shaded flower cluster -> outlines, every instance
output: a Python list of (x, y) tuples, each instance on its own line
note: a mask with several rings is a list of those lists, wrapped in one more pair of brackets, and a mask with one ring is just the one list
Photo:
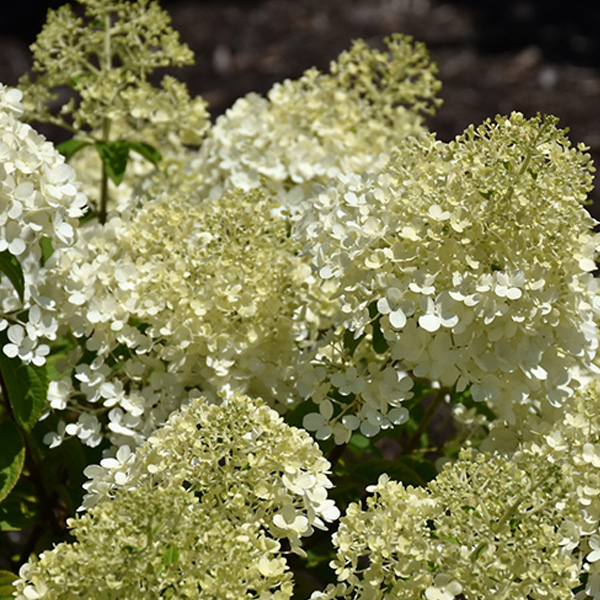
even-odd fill
[(201, 507), (195, 493), (181, 489), (123, 490), (114, 501), (103, 503), (81, 517), (69, 522), (76, 543), (62, 543), (21, 567), (15, 598), (22, 600), (63, 600), (81, 598), (136, 600), (142, 596), (147, 598), (210, 599), (236, 600), (243, 597), (288, 600), (292, 593), (291, 575), (279, 553), (279, 544), (264, 535), (254, 523), (243, 524), (231, 522), (217, 511)]
[[(25, 75), (19, 85), (25, 93), (25, 109), (30, 119), (49, 122), (74, 132), (90, 130), (101, 131), (106, 126), (105, 119), (116, 121), (126, 118), (159, 125), (166, 120), (174, 122), (173, 116), (163, 110), (162, 96), (169, 88), (169, 78), (165, 80), (164, 91), (152, 88), (146, 78), (158, 68), (191, 64), (194, 58), (191, 50), (179, 41), (179, 34), (172, 29), (169, 16), (156, 2), (148, 0), (118, 0), (108, 3), (103, 0), (79, 0), (85, 8), (85, 18), (78, 17), (69, 4), (48, 12), (47, 21), (32, 47), (34, 80)], [(51, 111), (51, 101), (57, 98), (58, 90), (67, 87), (73, 89), (79, 98), (70, 98), (55, 115)], [(156, 112), (147, 109), (154, 99), (159, 101)]]
[[(85, 241), (64, 256), (54, 273), (67, 293), (62, 306), (62, 318), (76, 336), (87, 339), (86, 348), (94, 353), (92, 360), (75, 355), (69, 367), (73, 369), (72, 385), (65, 380), (57, 389), (56, 408), (83, 400), (108, 413), (112, 443), (136, 445), (151, 433), (185, 397), (186, 389), (197, 388), (210, 395), (223, 388), (241, 389), (283, 409), (299, 399), (294, 387), (294, 365), (298, 362), (302, 345), (315, 335), (319, 319), (307, 309), (312, 270), (291, 245), (286, 219), (278, 215), (279, 205), (261, 191), (233, 192), (213, 202), (195, 195), (172, 197), (177, 190), (166, 189), (160, 196), (146, 200), (121, 217), (112, 218), (103, 228), (87, 228)], [(87, 435), (91, 426), (86, 424), (75, 433), (87, 442), (99, 440)], [(80, 420), (98, 420), (87, 411), (80, 416)], [(115, 358), (119, 361), (119, 369), (110, 367)], [(74, 433), (74, 423), (65, 433)]]
[[(321, 349), (321, 372), (311, 378), (317, 403), (324, 399), (318, 388), (326, 373), (357, 411), (367, 407), (385, 417), (375, 400), (359, 396), (362, 389), (371, 387), (371, 366), (342, 337), (351, 331), (354, 345), (363, 339), (378, 351), (380, 368), (398, 371), (397, 382), (406, 374), (439, 382), (445, 389), (470, 390), (475, 401), (487, 401), (503, 419), (514, 422), (514, 407), (540, 397), (547, 404), (558, 406), (581, 384), (573, 368), (590, 369), (598, 347), (598, 293), (593, 274), (598, 243), (593, 220), (583, 207), (590, 188), (593, 168), (584, 147), (575, 150), (552, 117), (525, 119), (520, 113), (472, 127), (448, 145), (429, 137), (406, 139), (386, 168), (372, 174), (338, 176), (337, 183), (303, 205), (304, 215), (296, 232), (320, 277), (337, 288), (339, 330)], [(358, 380), (345, 391), (332, 380), (340, 370), (340, 356), (349, 379)], [(340, 401), (330, 420), (350, 410)]]
[[(153, 163), (160, 157), (167, 159), (163, 166), (186, 160), (186, 146), (199, 146), (210, 124), (207, 104), (202, 97), (191, 98), (186, 85), (168, 74), (163, 77), (158, 88), (148, 78), (156, 69), (193, 63), (193, 54), (172, 28), (169, 15), (152, 0), (120, 0), (109, 3), (102, 0), (80, 0), (85, 8), (85, 16), (80, 18), (69, 4), (49, 11), (47, 21), (31, 48), (33, 55), (32, 79), (29, 73), (21, 78), (19, 86), (24, 92), (25, 117), (29, 120), (52, 123), (74, 134), (74, 143), (68, 151), (90, 201), (98, 205), (102, 166), (95, 144), (131, 142), (138, 144), (129, 158), (131, 163), (125, 183), (118, 187), (111, 181), (105, 182), (111, 193), (110, 209), (121, 210), (126, 206), (136, 185), (154, 170)], [(127, 160), (127, 155), (114, 159), (114, 153), (124, 153), (124, 146), (109, 148), (114, 160)], [(62, 102), (59, 111), (55, 110), (58, 101)], [(149, 151), (153, 162), (147, 161)]]
[(567, 400), (552, 423), (532, 415), (526, 425), (527, 439), (519, 441), (519, 433), (497, 424), (482, 453), (464, 449), (457, 461), (449, 464), (426, 488), (407, 487), (384, 476), (370, 490), (373, 494), (367, 501), (366, 510), (354, 503), (349, 507), (334, 538), (338, 556), (332, 564), (339, 582), (312, 596), (313, 600), (340, 598), (404, 598), (451, 599), (524, 598), (573, 599), (600, 598), (600, 501), (600, 381), (596, 380)]
[[(173, 184), (174, 174), (181, 172), (179, 168), (197, 154), (197, 150), (210, 126), (210, 117), (205, 100), (200, 97), (191, 97), (185, 84), (170, 76), (165, 76), (161, 81), (161, 88), (157, 89), (146, 82), (138, 82), (136, 86), (123, 91), (122, 96), (126, 99), (128, 112), (111, 121), (111, 138), (118, 140), (139, 140), (160, 151), (159, 168), (138, 153), (130, 152), (127, 163), (127, 176), (117, 187), (110, 179), (107, 183), (109, 192), (109, 210), (122, 213), (135, 205), (139, 191), (152, 185), (152, 179), (166, 177)], [(70, 164), (76, 170), (77, 176), (91, 203), (98, 204), (102, 169), (101, 159), (92, 144), (83, 148), (70, 158)], [(91, 130), (91, 139), (101, 139), (103, 133), (99, 130)], [(192, 180), (197, 187), (198, 180), (188, 175), (183, 181)]]
[(279, 415), (259, 401), (235, 394), (217, 406), (199, 398), (174, 413), (135, 454), (104, 460), (101, 466), (88, 467), (87, 473), (94, 477), (88, 486), (87, 513), (69, 522), (76, 544), (63, 543), (23, 566), (15, 597), (23, 600), (85, 597), (135, 599), (142, 594), (151, 597), (235, 599), (243, 597), (281, 600), (292, 597), (291, 579), (279, 539), (288, 538), (294, 551), (301, 552), (298, 539), (339, 516), (339, 511), (327, 497), (329, 465), (308, 433), (286, 425)]

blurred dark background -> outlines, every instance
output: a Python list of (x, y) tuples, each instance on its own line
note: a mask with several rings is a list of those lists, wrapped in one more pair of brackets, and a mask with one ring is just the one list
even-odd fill
[[(311, 65), (326, 70), (330, 62), (358, 36), (378, 45), (384, 36), (395, 31), (407, 33), (426, 43), (439, 67), (444, 104), (430, 125), (444, 141), (451, 139), (471, 123), (477, 123), (494, 114), (520, 110), (530, 117), (538, 112), (556, 114), (574, 142), (588, 143), (597, 164), (600, 156), (600, 0), (388, 0), (163, 0), (161, 4), (171, 14), (174, 26), (196, 54), (196, 65), (175, 72), (178, 77), (185, 80), (194, 94), (202, 94), (210, 104), (213, 115), (219, 115), (240, 96), (250, 91), (266, 92), (275, 81), (298, 76)], [(0, 32), (0, 81), (12, 85), (30, 66), (28, 47), (45, 21), (46, 10), (61, 5), (64, 1), (13, 0), (4, 3)], [(600, 190), (593, 193), (594, 213), (600, 218)]]

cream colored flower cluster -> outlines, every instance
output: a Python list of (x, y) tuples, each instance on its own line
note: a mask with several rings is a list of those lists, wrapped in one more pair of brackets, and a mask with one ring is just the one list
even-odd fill
[(21, 567), (15, 598), (19, 600), (63, 600), (79, 598), (134, 600), (141, 598), (175, 598), (185, 600), (236, 600), (240, 598), (263, 598), (271, 600), (288, 600), (292, 594), (291, 575), (279, 553), (279, 543), (265, 535), (255, 523), (236, 523), (227, 519), (218, 508), (202, 506), (195, 492), (170, 488), (125, 490), (113, 501), (103, 503), (81, 517), (68, 522), (76, 543), (62, 543)]
[(409, 373), (396, 368), (385, 354), (380, 354), (374, 350), (372, 336), (359, 336), (358, 340), (354, 340), (354, 334), (343, 327), (334, 327), (318, 339), (297, 369), (297, 388), (301, 396), (317, 404), (319, 412), (310, 412), (303, 418), (303, 427), (313, 432), (317, 439), (325, 440), (332, 437), (337, 445), (349, 442), (354, 430), (368, 437), (376, 436), (381, 431), (405, 423), (409, 417), (409, 412), (403, 403), (413, 397), (413, 379)]
[(170, 416), (166, 424), (154, 432), (134, 455), (123, 445), (114, 458), (105, 458), (99, 466), (88, 467), (85, 474), (92, 478), (85, 486), (88, 491), (82, 508), (89, 508), (116, 495), (118, 490), (150, 486), (166, 481), (175, 486), (191, 487), (201, 491), (201, 502), (210, 506), (222, 506), (222, 510), (242, 513), (246, 509), (275, 537), (288, 537), (295, 549), (300, 536), (312, 534), (313, 527), (324, 528), (324, 522), (336, 519), (340, 515), (332, 500), (327, 499), (327, 490), (332, 485), (326, 475), (329, 466), (317, 445), (305, 431), (287, 425), (279, 415), (262, 402), (234, 393), (214, 405), (202, 398), (193, 399)]
[(192, 161), (190, 168), (203, 174), (211, 194), (218, 195), (225, 189), (236, 187), (246, 190), (264, 185), (277, 192), (283, 205), (293, 206), (317, 183), (325, 184), (329, 179), (343, 172), (354, 171), (361, 172), (376, 161), (380, 153), (387, 152), (407, 137), (425, 130), (421, 113), (433, 113), (441, 101), (434, 96), (441, 86), (435, 76), (436, 68), (430, 61), (425, 47), (406, 36), (396, 35), (386, 39), (387, 51), (372, 49), (363, 41), (357, 41), (332, 64), (328, 75), (311, 68), (298, 80), (288, 80), (274, 86), (265, 98), (252, 93), (239, 100), (222, 116), (218, 118), (196, 160)]
[[(101, 412), (108, 412), (108, 427), (112, 443), (138, 445), (184, 399), (190, 387), (209, 393), (226, 385), (239, 388), (285, 406), (298, 400), (297, 380), (314, 378), (306, 352), (321, 330), (327, 329), (331, 303), (323, 300), (335, 290), (326, 282), (318, 282), (288, 236), (288, 210), (267, 199), (269, 194), (298, 186), (298, 198), (315, 184), (347, 169), (361, 169), (399, 141), (424, 129), (421, 114), (432, 112), (439, 103), (434, 95), (440, 87), (424, 46), (400, 35), (387, 40), (388, 52), (372, 50), (363, 42), (356, 42), (350, 51), (342, 54), (327, 76), (312, 70), (297, 82), (286, 82), (270, 91), (269, 100), (255, 98), (262, 108), (251, 118), (260, 129), (249, 129), (237, 120), (235, 108), (211, 129), (196, 159), (186, 169), (170, 168), (141, 184), (132, 196), (130, 187), (112, 192), (123, 214), (109, 221), (103, 229), (86, 228), (78, 248), (63, 258), (56, 279), (67, 278), (63, 317), (77, 337), (89, 337), (86, 347), (98, 356), (82, 365), (74, 355), (68, 366), (74, 369), (73, 382), (52, 383), (52, 406), (58, 410), (88, 400), (92, 408), (81, 413), (76, 423), (60, 423), (58, 431), (46, 437), (55, 446), (67, 435), (77, 435), (89, 445), (99, 444), (102, 435)], [(187, 156), (182, 143), (199, 143), (207, 121), (202, 121), (194, 140), (173, 128), (173, 105), (189, 106), (174, 83), (159, 99), (142, 82), (122, 89), (128, 110), (112, 115), (114, 132), (136, 130), (147, 122), (148, 141), (167, 148), (170, 158)], [(92, 197), (97, 183), (90, 174), (101, 172), (87, 148), (74, 157)], [(284, 165), (284, 175), (263, 168), (273, 156)], [(387, 424), (403, 422), (407, 416), (404, 407), (391, 412)], [(256, 171), (261, 173), (247, 186), (235, 175)], [(389, 369), (380, 374), (382, 390), (390, 381)], [(396, 386), (404, 390), (409, 380), (405, 379)], [(118, 371), (111, 366), (115, 361), (124, 366)]]
[(520, 443), (512, 430), (513, 449), (509, 450), (497, 441), (504, 436), (493, 436), (487, 452), (476, 454), (471, 450), (462, 451), (459, 460), (446, 466), (441, 474), (424, 488), (406, 487), (384, 476), (369, 490), (374, 493), (367, 501), (367, 509), (351, 504), (334, 537), (338, 557), (332, 563), (339, 582), (312, 596), (313, 600), (340, 598), (425, 598), (429, 600), (519, 598), (575, 599), (600, 598), (600, 381), (596, 380), (584, 390), (571, 397), (560, 410), (562, 417), (551, 424), (532, 415), (527, 440)]
[(458, 461), (443, 471), (426, 489), (406, 487), (383, 476), (377, 485), (372, 487), (365, 511), (357, 503), (350, 506), (333, 538), (338, 554), (332, 564), (340, 583), (312, 596), (313, 600), (368, 597), (377, 600), (389, 597), (408, 600), (465, 598), (469, 600), (500, 598), (545, 598), (559, 600), (575, 597), (571, 590), (579, 586), (580, 560), (578, 554), (564, 549), (563, 542), (570, 525), (578, 520), (577, 506), (572, 497), (565, 498), (566, 485), (558, 469), (540, 464), (534, 460), (515, 462), (483, 454), (473, 458), (470, 451), (464, 451)]
[[(175, 409), (192, 387), (211, 394), (220, 389), (241, 389), (283, 408), (297, 400), (294, 366), (298, 361), (302, 344), (315, 335), (318, 319), (307, 310), (311, 268), (295, 251), (288, 233), (288, 226), (275, 201), (259, 191), (233, 192), (213, 201), (168, 188), (159, 196), (146, 200), (121, 217), (114, 217), (103, 227), (86, 229), (86, 239), (64, 257), (54, 272), (66, 293), (61, 309), (62, 318), (76, 336), (87, 339), (86, 346), (95, 356), (74, 356), (70, 366), (74, 371), (73, 383), (53, 384), (55, 408), (64, 408), (72, 397), (74, 404), (83, 399), (95, 407), (79, 416), (79, 424), (71, 424), (62, 431), (95, 445), (100, 427), (96, 414), (107, 411), (112, 443), (137, 445)], [(58, 444), (61, 432), (51, 440)]]
[(55, 289), (44, 289), (42, 240), (57, 250), (71, 246), (74, 242), (78, 218), (84, 214), (87, 201), (76, 182), (73, 169), (65, 164), (64, 159), (47, 140), (28, 125), (19, 121), (23, 111), (21, 91), (0, 85), (0, 253), (4, 253), (5, 261), (18, 261), (23, 272), (24, 284), (23, 299), (4, 273), (0, 282), (0, 330), (6, 331), (7, 341), (1, 351), (8, 357), (18, 357), (26, 363), (42, 365), (49, 350), (44, 341), (55, 339), (58, 325), (56, 314)]
[(261, 402), (237, 394), (216, 405), (199, 398), (179, 410), (128, 460), (129, 466), (114, 477), (118, 459), (104, 459), (102, 466), (88, 468), (88, 474), (93, 474), (87, 505), (95, 505), (84, 515), (69, 522), (76, 544), (63, 543), (26, 564), (21, 570), (17, 598), (22, 600), (84, 598), (135, 600), (140, 597), (235, 599), (248, 597), (281, 600), (291, 597), (292, 583), (279, 539), (288, 538), (294, 551), (301, 552), (298, 539), (340, 516), (332, 500), (327, 499), (329, 465), (308, 433), (286, 425), (280, 416)]
[[(295, 233), (311, 256), (318, 275), (336, 287), (340, 306), (337, 323), (352, 333), (355, 343), (370, 344), (379, 356), (378, 371), (389, 370), (397, 401), (410, 386), (403, 383), (406, 374), (439, 382), (444, 388), (469, 389), (475, 401), (488, 401), (500, 417), (514, 422), (514, 406), (541, 398), (547, 404), (560, 405), (579, 384), (573, 367), (588, 368), (597, 353), (598, 339), (597, 317), (600, 304), (593, 272), (598, 245), (594, 221), (582, 206), (591, 187), (590, 159), (584, 148), (574, 149), (551, 117), (527, 119), (517, 112), (471, 128), (448, 145), (429, 137), (406, 139), (386, 168), (372, 174), (338, 176), (336, 183), (303, 205), (305, 214)], [(339, 381), (330, 380), (343, 398), (319, 413), (331, 427), (337, 426), (341, 416), (369, 408), (373, 423), (385, 417), (385, 395), (365, 398), (362, 390), (373, 388), (371, 363), (346, 352), (343, 378), (331, 354), (343, 344), (340, 333), (321, 350), (321, 371), (311, 378), (317, 404), (323, 400), (318, 387), (329, 369)], [(317, 414), (314, 425), (323, 425)]]

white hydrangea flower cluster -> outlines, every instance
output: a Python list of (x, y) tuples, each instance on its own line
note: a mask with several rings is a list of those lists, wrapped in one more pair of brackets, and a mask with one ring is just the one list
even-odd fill
[(55, 600), (78, 597), (131, 600), (146, 597), (234, 600), (241, 598), (284, 600), (292, 597), (292, 579), (281, 540), (289, 539), (291, 550), (302, 554), (299, 539), (339, 517), (339, 512), (326, 493), (332, 485), (327, 476), (330, 465), (312, 438), (304, 431), (286, 425), (282, 418), (262, 401), (235, 394), (214, 405), (202, 398), (193, 400), (174, 413), (135, 454), (123, 446), (114, 458), (105, 458), (100, 465), (87, 467), (86, 474), (94, 478), (88, 483), (87, 512), (68, 523), (76, 543), (61, 543), (23, 566), (16, 584), (18, 600)]
[[(325, 338), (321, 364), (307, 384), (313, 386), (313, 401), (323, 403), (328, 377), (342, 397), (320, 414), (328, 424), (337, 427), (341, 416), (370, 408), (374, 422), (386, 414), (369, 398), (360, 397), (362, 389), (371, 387), (372, 363), (361, 358), (366, 353), (344, 343), (343, 335), (351, 333), (356, 343), (370, 344), (379, 356), (380, 371), (391, 372), (393, 406), (409, 388), (404, 374), (439, 382), (444, 388), (469, 389), (475, 401), (487, 401), (502, 418), (514, 422), (514, 407), (539, 397), (557, 407), (580, 385), (575, 366), (584, 374), (595, 358), (598, 344), (597, 316), (600, 303), (593, 274), (598, 246), (593, 219), (582, 206), (591, 187), (591, 168), (584, 146), (574, 150), (552, 117), (527, 119), (517, 112), (469, 130), (448, 145), (429, 137), (406, 139), (387, 168), (373, 174), (339, 176), (336, 183), (303, 206), (305, 214), (296, 231), (320, 277), (336, 286), (340, 310), (336, 320), (340, 332), (331, 340)], [(337, 386), (330, 375), (340, 370), (331, 348), (345, 348), (346, 371)], [(384, 395), (378, 395), (379, 404), (387, 404)], [(315, 415), (313, 425), (325, 426)]]
[(44, 271), (42, 267), (42, 240), (46, 239), (56, 251), (72, 246), (76, 236), (77, 218), (83, 215), (87, 207), (86, 197), (81, 193), (75, 180), (74, 173), (51, 143), (29, 126), (19, 121), (23, 112), (21, 91), (0, 84), (0, 252), (8, 259), (18, 261), (23, 272), (24, 293), (22, 300), (7, 276), (2, 275), (0, 282), (0, 331), (5, 331), (7, 341), (0, 350), (8, 357), (18, 357), (24, 362), (39, 366), (44, 365), (49, 348), (45, 341), (55, 339), (58, 326), (56, 311), (55, 291), (50, 288), (44, 289)]
[(354, 503), (349, 508), (333, 538), (338, 554), (334, 562), (338, 583), (312, 595), (313, 600), (367, 597), (380, 600), (391, 594), (396, 598), (464, 598), (468, 600), (498, 598), (599, 599), (600, 589), (600, 380), (596, 380), (564, 402), (564, 407), (553, 409), (562, 416), (548, 421), (531, 415), (527, 424), (527, 440), (520, 441), (514, 430), (505, 431), (499, 422), (485, 446), (486, 451), (476, 455), (473, 450), (463, 450), (458, 461), (446, 465), (442, 473), (425, 488), (406, 487), (384, 476), (370, 490), (374, 495), (368, 499), (366, 511)]
[(100, 464), (87, 467), (84, 473), (91, 478), (84, 486), (87, 490), (82, 509), (88, 509), (117, 496), (124, 489), (152, 488), (167, 485), (196, 491), (203, 506), (219, 508), (224, 513), (230, 513), (229, 520), (255, 521), (275, 538), (288, 538), (294, 551), (300, 552), (299, 537), (312, 534), (314, 527), (325, 529), (325, 523), (339, 518), (339, 512), (333, 500), (327, 498), (327, 491), (332, 485), (327, 476), (329, 464), (312, 438), (304, 431), (287, 425), (279, 415), (260, 401), (234, 393), (219, 404), (211, 404), (203, 398), (195, 399), (171, 415), (165, 425), (160, 428), (133, 454), (127, 447), (121, 447), (114, 458), (104, 458)]
[[(172, 169), (143, 182), (132, 196), (130, 188), (117, 190), (114, 197), (124, 214), (111, 220), (103, 229), (87, 227), (78, 248), (64, 258), (56, 277), (67, 278), (63, 317), (77, 337), (89, 337), (87, 348), (98, 356), (79, 365), (75, 356), (68, 366), (74, 369), (73, 381), (53, 385), (54, 407), (60, 410), (84, 399), (93, 407), (80, 413), (77, 423), (63, 424), (46, 439), (55, 446), (67, 435), (77, 435), (88, 444), (97, 445), (101, 439), (100, 404), (109, 412), (110, 439), (115, 444), (138, 445), (182, 400), (191, 386), (209, 392), (231, 385), (285, 406), (299, 399), (295, 379), (314, 376), (298, 358), (327, 324), (332, 305), (324, 300), (333, 290), (328, 283), (317, 282), (289, 238), (288, 211), (252, 188), (281, 192), (291, 185), (310, 186), (348, 168), (361, 169), (383, 151), (407, 136), (424, 130), (421, 114), (432, 112), (439, 103), (434, 94), (440, 88), (425, 47), (399, 35), (387, 40), (388, 52), (379, 52), (358, 41), (332, 65), (329, 76), (311, 70), (301, 80), (276, 86), (255, 116), (261, 130), (250, 131), (228, 116), (211, 129), (198, 157), (203, 168)], [(185, 156), (184, 143), (197, 143), (205, 130), (198, 126), (198, 140), (175, 132), (172, 113), (163, 110), (168, 127), (156, 129), (158, 117), (139, 104), (145, 88), (131, 88), (128, 99), (134, 123), (114, 121), (113, 128), (126, 130), (148, 119), (148, 140), (173, 149), (172, 156)], [(286, 172), (282, 175), (257, 166), (259, 173), (250, 185), (237, 180), (237, 173), (253, 173), (252, 161), (270, 162), (269, 153), (277, 155)], [(165, 107), (190, 104), (172, 87), (165, 91)], [(405, 421), (406, 411), (401, 407), (385, 416), (387, 424)], [(83, 167), (91, 167), (86, 148), (74, 157)], [(302, 161), (317, 170), (300, 177)], [(389, 386), (389, 370), (379, 376), (381, 387)], [(127, 362), (120, 373), (108, 365), (116, 361)], [(92, 191), (97, 182), (87, 176), (85, 186)], [(233, 149), (236, 155), (225, 160), (221, 154)], [(223, 199), (223, 189), (239, 189)], [(305, 153), (298, 149), (310, 140)], [(177, 194), (178, 207), (170, 200)], [(84, 168), (90, 174), (100, 169)], [(408, 379), (396, 386), (403, 389)]]
[[(65, 255), (55, 271), (66, 293), (60, 315), (77, 337), (86, 338), (87, 354), (72, 357), (73, 378), (54, 387), (56, 409), (81, 403), (82, 398), (94, 407), (81, 413), (78, 424), (67, 425), (63, 432), (77, 435), (87, 443), (98, 443), (99, 413), (108, 412), (110, 440), (115, 444), (137, 446), (186, 398), (189, 388), (198, 388), (209, 395), (226, 388), (243, 390), (283, 409), (299, 398), (294, 386), (294, 368), (306, 339), (314, 338), (318, 319), (307, 308), (310, 283), (315, 281), (308, 264), (294, 249), (285, 218), (277, 214), (279, 204), (261, 192), (233, 192), (214, 202), (194, 195), (177, 197), (177, 203), (167, 188), (159, 197), (147, 200), (124, 215), (110, 219), (103, 228), (86, 228), (84, 242)], [(62, 431), (49, 440), (59, 444)]]
[[(525, 452), (560, 467), (572, 486), (571, 496), (575, 498), (581, 514), (578, 519), (565, 522), (560, 528), (563, 538), (560, 543), (565, 552), (571, 551), (580, 553), (579, 560), (586, 577), (586, 589), (575, 597), (579, 600), (589, 598), (600, 599), (600, 502), (600, 379), (595, 379), (566, 402), (564, 406), (553, 409), (556, 414), (548, 414), (541, 418), (533, 414), (528, 415), (525, 428), (524, 441), (520, 442), (514, 430), (497, 422), (493, 423), (491, 434), (481, 447), (487, 452), (495, 452), (509, 457)], [(556, 503), (559, 508), (563, 507), (563, 499), (557, 497)]]
[(352, 171), (361, 172), (377, 161), (379, 154), (388, 151), (407, 137), (425, 131), (421, 113), (433, 113), (441, 101), (434, 96), (441, 86), (435, 76), (436, 68), (429, 60), (428, 52), (423, 44), (415, 43), (407, 36), (395, 35), (386, 39), (387, 51), (372, 49), (363, 40), (355, 41), (351, 49), (341, 54), (331, 65), (329, 74), (324, 74), (315, 69), (308, 70), (299, 80), (287, 80), (274, 86), (265, 98), (252, 93), (239, 100), (222, 116), (217, 119), (198, 155), (189, 168), (204, 174), (210, 195), (217, 196), (225, 189), (234, 187), (246, 190), (265, 185), (277, 193), (283, 205), (292, 207), (311, 190), (313, 184), (326, 182), (340, 173)]
[[(348, 443), (353, 432), (358, 431), (368, 437), (376, 436), (380, 431), (405, 423), (410, 415), (403, 402), (413, 397), (413, 379), (409, 374), (394, 367), (386, 356), (377, 353), (371, 344), (372, 338), (365, 336), (357, 342), (349, 331), (339, 327), (329, 331), (314, 344), (311, 354), (299, 365), (297, 387), (300, 394), (318, 405), (318, 412), (310, 412), (303, 418), (303, 427), (314, 432), (317, 439), (325, 440), (333, 436), (336, 444)], [(333, 387), (335, 394), (330, 394)]]

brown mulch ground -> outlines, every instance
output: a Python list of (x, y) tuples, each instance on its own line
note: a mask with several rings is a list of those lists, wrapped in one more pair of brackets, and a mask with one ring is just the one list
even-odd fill
[[(600, 160), (600, 64), (594, 64), (594, 56), (586, 61), (589, 66), (578, 66), (567, 56), (550, 56), (543, 42), (543, 32), (570, 34), (574, 44), (584, 48), (591, 40), (570, 16), (576, 2), (565, 2), (564, 23), (560, 22), (561, 12), (554, 10), (556, 23), (510, 20), (509, 11), (526, 18), (539, 4), (545, 6), (542, 15), (551, 14), (549, 0), (539, 3), (534, 0), (505, 0), (496, 16), (487, 14), (487, 26), (497, 20), (496, 36), (514, 44), (495, 44), (497, 52), (491, 54), (480, 51), (486, 41), (481, 16), (468, 7), (468, 1), (418, 0), (266, 0), (251, 2), (224, 0), (217, 2), (180, 0), (163, 3), (172, 16), (174, 26), (196, 54), (196, 65), (177, 72), (177, 76), (187, 81), (192, 93), (203, 95), (209, 102), (214, 115), (220, 114), (240, 96), (250, 91), (266, 92), (273, 83), (288, 77), (298, 77), (307, 67), (316, 66), (322, 69), (357, 37), (376, 45), (390, 32), (405, 32), (426, 43), (439, 67), (444, 104), (429, 126), (444, 140), (449, 140), (471, 123), (478, 123), (490, 116), (518, 109), (530, 117), (539, 112), (558, 115), (562, 126), (570, 128), (572, 141), (588, 143), (597, 164)], [(2, 36), (0, 40), (0, 81), (12, 85), (29, 64), (27, 44), (16, 37)], [(595, 205), (592, 211), (600, 218), (600, 188), (592, 194)], [(599, 15), (597, 9), (594, 15), (582, 14), (581, 23)], [(37, 12), (46, 12), (34, 2)]]

